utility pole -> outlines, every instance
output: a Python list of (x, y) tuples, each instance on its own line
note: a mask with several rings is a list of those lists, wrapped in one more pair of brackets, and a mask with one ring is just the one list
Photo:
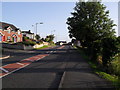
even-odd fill
[(41, 23), (36, 23), (36, 36), (37, 34), (37, 25), (39, 24), (43, 24), (43, 22), (39, 22)]

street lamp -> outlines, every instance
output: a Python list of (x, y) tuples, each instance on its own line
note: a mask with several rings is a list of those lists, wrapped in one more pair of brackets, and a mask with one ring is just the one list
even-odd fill
[(37, 34), (37, 25), (39, 24), (43, 24), (43, 22), (39, 22), (41, 23), (36, 23), (36, 36)]

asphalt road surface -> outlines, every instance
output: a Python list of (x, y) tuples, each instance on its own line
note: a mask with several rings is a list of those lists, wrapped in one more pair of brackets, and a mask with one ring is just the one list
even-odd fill
[[(14, 88), (18, 88), (34, 89), (42, 90), (44, 87), (44, 89), (48, 89), (53, 88), (57, 90), (59, 88), (71, 88), (71, 90), (75, 89), (75, 88), (79, 90), (89, 90), (89, 89), (93, 90), (93, 89), (97, 90), (110, 89), (114, 90), (114, 89), (110, 82), (106, 81), (106, 80), (101, 78), (95, 74), (94, 74), (92, 70), (88, 64), (77, 51), (78, 50), (73, 49), (72, 46), (66, 45), (66, 46), (60, 49), (55, 49), (59, 47), (57, 47), (52, 49), (40, 50), (32, 53), (27, 53), (28, 57), (31, 56), (44, 53), (44, 54), (47, 53), (51, 54), (50, 55), (38, 61), (36, 61), (25, 67), (17, 71), (6, 76), (2, 78), (2, 86), (3, 90), (8, 88), (8, 89), (12, 88), (11, 90)], [(51, 51), (55, 51), (51, 53), (49, 53)], [(21, 57), (24, 57), (22, 54)], [(17, 58), (18, 59), (17, 57), (15, 60), (15, 62)]]
[(47, 52), (49, 53), (51, 51), (55, 51), (56, 49), (57, 48), (61, 46), (57, 46), (52, 49), (48, 49), (36, 50), (22, 50), (8, 49), (4, 49), (4, 52), (2, 54), (7, 56), (8, 54), (10, 57), (11, 58), (3, 59), (2, 61), (2, 65), (4, 65), (17, 62), (23, 59), (25, 59), (36, 55), (48, 53)]

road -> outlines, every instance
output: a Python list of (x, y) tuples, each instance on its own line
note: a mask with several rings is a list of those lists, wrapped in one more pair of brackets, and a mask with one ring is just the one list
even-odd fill
[(55, 49), (59, 47), (60, 46), (57, 46), (52, 49), (48, 49), (36, 50), (22, 50), (8, 49), (4, 49), (4, 52), (2, 54), (7, 56), (8, 55), (11, 57), (3, 60), (2, 61), (2, 65), (11, 64), (9, 63), (14, 63), (23, 59), (31, 57), (36, 55), (48, 53), (47, 52), (49, 53), (50, 51), (54, 51)]
[[(89, 89), (93, 90), (93, 87), (95, 90), (104, 89), (110, 89), (114, 90), (113, 87), (110, 82), (107, 81), (94, 74), (88, 63), (82, 57), (72, 46), (67, 46), (67, 45), (61, 48), (57, 47), (52, 49), (41, 50), (37, 51), (34, 52), (34, 55), (43, 54), (48, 54), (49, 52), (49, 56), (47, 56), (37, 61), (35, 61), (31, 63), (27, 66), (10, 74), (9, 74), (2, 78), (2, 86), (3, 90), (6, 88), (26, 88), (30, 89), (32, 88), (40, 90), (43, 88), (49, 89), (51, 88), (55, 88), (56, 90), (59, 88), (77, 88), (80, 90), (85, 90), (85, 87), (87, 90)], [(22, 58), (22, 55), (21, 56)]]

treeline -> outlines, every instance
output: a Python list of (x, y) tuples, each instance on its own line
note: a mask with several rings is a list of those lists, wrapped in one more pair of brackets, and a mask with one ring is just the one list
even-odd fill
[[(112, 58), (116, 57), (120, 57), (120, 37), (118, 37), (115, 35), (115, 31), (114, 27), (116, 26), (111, 18), (109, 18), (109, 12), (110, 11), (106, 10), (106, 6), (99, 1), (93, 2), (88, 2), (90, 1), (84, 2), (79, 2), (81, 1), (77, 2), (75, 7), (74, 8), (74, 12), (70, 13), (73, 15), (67, 19), (67, 21), (69, 33), (70, 38), (75, 38), (75, 39), (80, 41), (82, 47), (91, 60), (98, 63), (99, 65), (104, 66), (101, 68), (105, 68), (102, 70), (105, 70), (107, 72), (111, 72), (112, 68), (111, 70), (109, 69), (111, 61), (115, 59)], [(117, 73), (120, 77), (120, 72), (119, 73)], [(119, 72), (120, 70), (120, 68), (119, 67)]]

